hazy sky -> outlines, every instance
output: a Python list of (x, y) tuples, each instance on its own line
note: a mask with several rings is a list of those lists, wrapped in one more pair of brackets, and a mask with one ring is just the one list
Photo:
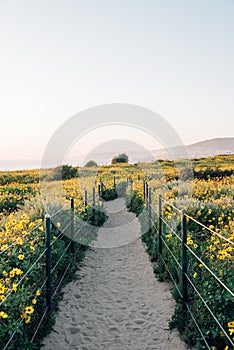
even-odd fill
[(114, 102), (122, 102), (140, 105), (152, 109), (166, 119), (176, 130), (185, 144), (216, 137), (234, 136), (234, 0), (59, 0), (0, 0), (0, 97), (1, 130), (0, 145), (0, 168), (7, 168), (12, 160), (22, 161), (22, 167), (26, 166), (22, 160), (39, 160), (51, 136), (60, 125), (76, 113), (92, 106)]

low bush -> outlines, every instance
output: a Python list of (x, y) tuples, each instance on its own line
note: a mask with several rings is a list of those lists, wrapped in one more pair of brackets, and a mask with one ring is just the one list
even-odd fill
[(130, 211), (135, 213), (137, 217), (141, 213), (144, 207), (144, 201), (142, 197), (137, 191), (133, 191), (132, 196), (128, 196), (127, 201), (127, 209)]
[(118, 197), (118, 193), (117, 193), (116, 189), (106, 189), (104, 190), (103, 190), (101, 194), (101, 198), (106, 201), (108, 201), (116, 199)]

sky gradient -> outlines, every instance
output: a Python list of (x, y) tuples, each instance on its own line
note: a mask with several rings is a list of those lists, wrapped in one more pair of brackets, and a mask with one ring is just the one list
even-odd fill
[(175, 129), (185, 144), (211, 138), (234, 136), (234, 1), (230, 0), (117, 0), (42, 0), (38, 1), (26, 0), (0, 0), (0, 31), (1, 53), (0, 57), (1, 135), (0, 141), (1, 157), (0, 169), (9, 168), (14, 160), (25, 169), (33, 159), (36, 167), (50, 138), (59, 126), (78, 112), (96, 105), (121, 102), (139, 105), (153, 110), (167, 120)]

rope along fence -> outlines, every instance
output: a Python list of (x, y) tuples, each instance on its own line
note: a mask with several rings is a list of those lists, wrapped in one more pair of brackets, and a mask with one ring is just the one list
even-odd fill
[[(41, 233), (45, 231), (44, 242), (44, 247), (36, 259), (32, 262), (30, 266), (17, 283), (17, 291), (21, 288), (30, 275), (34, 273), (40, 266), (44, 274), (39, 279), (40, 284), (32, 286), (36, 291), (34, 306), (38, 310), (37, 317), (37, 322), (33, 324), (33, 329), (30, 333), (30, 343), (34, 343), (41, 328), (49, 323), (53, 311), (56, 305), (56, 295), (71, 267), (73, 262), (77, 259), (79, 250), (84, 250), (88, 244), (95, 236), (99, 219), (102, 214), (103, 209), (96, 201), (100, 199), (101, 189), (101, 183), (98, 186), (98, 194), (93, 187), (92, 191), (91, 199), (92, 203), (92, 207), (89, 211), (88, 194), (87, 190), (84, 191), (84, 215), (85, 221), (80, 219), (74, 212), (74, 197), (70, 201), (70, 209), (60, 209), (51, 215), (46, 214), (44, 222), (43, 221), (31, 230), (28, 234), (32, 234), (35, 230)], [(20, 318), (14, 323), (14, 327), (8, 332), (9, 337), (5, 344), (1, 344), (1, 350), (15, 349), (17, 338), (22, 332), (21, 328), (29, 316), (33, 308), (27, 312), (29, 313), (22, 314)], [(0, 303), (0, 308), (12, 298), (14, 298), (14, 290), (11, 288)], [(4, 257), (16, 243), (13, 243), (0, 252), (0, 257)], [(61, 213), (64, 221), (58, 225), (62, 228), (59, 228), (55, 225), (56, 217), (61, 218)], [(54, 235), (56, 230), (57, 236)]]

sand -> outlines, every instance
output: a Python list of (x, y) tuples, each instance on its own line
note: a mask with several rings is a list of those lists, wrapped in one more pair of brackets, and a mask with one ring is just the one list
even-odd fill
[(177, 331), (169, 331), (168, 322), (172, 315), (175, 304), (170, 293), (171, 284), (158, 282), (154, 275), (150, 261), (140, 237), (140, 225), (134, 214), (127, 212), (122, 198), (114, 201), (104, 203), (108, 210), (108, 220), (99, 231), (98, 237), (92, 248), (87, 251), (82, 267), (77, 273), (78, 279), (68, 284), (64, 289), (64, 296), (59, 305), (59, 310), (56, 315), (56, 322), (51, 332), (44, 340), (41, 349), (46, 350), (95, 350), (99, 349), (106, 350), (158, 350), (162, 349), (173, 350), (181, 350), (188, 349), (179, 337)]

